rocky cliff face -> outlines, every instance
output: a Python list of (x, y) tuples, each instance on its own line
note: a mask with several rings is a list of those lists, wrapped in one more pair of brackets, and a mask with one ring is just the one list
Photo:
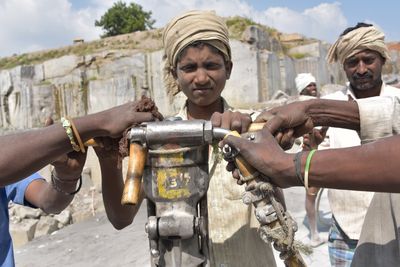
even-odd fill
[[(56, 120), (63, 116), (68, 115), (73, 117), (95, 112), (132, 100), (138, 99), (142, 94), (148, 95), (154, 99), (162, 112), (167, 115), (174, 114), (183, 98), (169, 99), (162, 84), (162, 51), (153, 44), (151, 52), (140, 49), (103, 50), (99, 52), (82, 55), (70, 54), (35, 64), (17, 66), (13, 68), (0, 70), (0, 127), (4, 129), (15, 129), (35, 127), (39, 127), (46, 116), (52, 115)], [(305, 71), (312, 72), (317, 78), (320, 85), (328, 83), (332, 80), (340, 80), (340, 72), (336, 69), (329, 69), (325, 62), (326, 46), (318, 42), (304, 47), (307, 57), (300, 59), (295, 59), (283, 55), (279, 43), (259, 28), (252, 26), (245, 31), (242, 37), (243, 41), (231, 40), (234, 65), (232, 77), (228, 82), (223, 94), (232, 105), (243, 108), (250, 107), (256, 103), (268, 101), (279, 91), (283, 91), (288, 94), (295, 94), (294, 85), (294, 78), (298, 71)]]

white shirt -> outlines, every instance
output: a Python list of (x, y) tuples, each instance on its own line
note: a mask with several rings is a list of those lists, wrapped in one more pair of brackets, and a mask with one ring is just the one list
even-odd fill
[[(352, 267), (373, 267), (378, 266), (385, 267), (400, 266), (400, 245), (398, 236), (398, 232), (400, 227), (400, 194), (376, 193), (372, 201), (366, 217), (358, 244), (352, 262)], [(397, 97), (374, 97), (356, 100), (358, 104), (360, 115), (360, 134), (363, 143), (375, 140), (384, 137), (395, 135), (400, 133), (400, 99)]]
[[(339, 225), (349, 238), (357, 240), (359, 239), (365, 216), (371, 201), (374, 194), (373, 192), (354, 191), (346, 190), (328, 189), (328, 197), (332, 212)], [(361, 144), (360, 138), (357, 132), (352, 130), (330, 127), (327, 133), (329, 137), (329, 148), (342, 148), (346, 147), (357, 146)], [(356, 99), (355, 95), (350, 87), (345, 88), (345, 89), (323, 97), (324, 99), (341, 100), (347, 101), (350, 99)], [(400, 97), (400, 89), (387, 85), (383, 84), (381, 90), (380, 96), (396, 96)], [(360, 109), (360, 114), (364, 114), (363, 113)]]
[(400, 133), (400, 97), (397, 95), (395, 96), (376, 97), (356, 100), (359, 108), (360, 118), (360, 135), (363, 144), (380, 138), (393, 136)]

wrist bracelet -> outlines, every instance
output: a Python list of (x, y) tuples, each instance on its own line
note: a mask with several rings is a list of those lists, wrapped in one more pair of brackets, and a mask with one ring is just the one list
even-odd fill
[[(74, 195), (80, 191), (82, 184), (82, 175), (80, 175), (77, 179), (71, 180), (65, 180), (61, 179), (54, 174), (54, 170), (52, 171), (51, 172), (51, 182), (52, 186), (55, 190), (68, 196)], [(77, 189), (72, 192), (67, 192), (63, 190), (57, 186), (56, 181), (68, 183), (79, 181), (79, 183)]]
[(311, 150), (307, 157), (305, 168), (304, 181), (304, 185), (307, 191), (309, 190), (309, 186), (308, 179), (310, 167), (311, 160), (313, 156), (316, 151), (316, 149), (312, 149), (314, 150)]
[(66, 117), (66, 118), (70, 123), (71, 127), (73, 131), (73, 133), (78, 142), (80, 150), (83, 153), (85, 153), (85, 147), (80, 136), (78, 131), (73, 121), (70, 117)]
[(63, 117), (62, 116), (61, 121), (62, 125), (65, 130), (67, 135), (69, 139), (73, 150), (79, 153), (80, 149), (79, 145), (77, 145), (75, 140), (71, 124), (69, 120)]
[(293, 160), (294, 162), (296, 176), (302, 185), (304, 186), (304, 178), (302, 177), (301, 170), (301, 158), (303, 151), (299, 151), (295, 156)]

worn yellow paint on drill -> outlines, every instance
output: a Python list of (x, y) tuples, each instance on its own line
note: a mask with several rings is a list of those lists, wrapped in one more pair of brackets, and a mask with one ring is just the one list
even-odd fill
[[(172, 200), (190, 196), (190, 191), (188, 186), (190, 179), (189, 173), (185, 172), (185, 168), (179, 167), (172, 168), (161, 168), (156, 171), (157, 183), (159, 197)], [(167, 165), (178, 165), (184, 163), (183, 153), (175, 153), (173, 154), (165, 154), (160, 156), (160, 163), (167, 163)]]

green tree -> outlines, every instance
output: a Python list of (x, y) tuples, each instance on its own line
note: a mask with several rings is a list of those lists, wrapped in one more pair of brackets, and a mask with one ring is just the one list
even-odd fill
[(144, 11), (140, 5), (132, 3), (128, 6), (123, 1), (118, 1), (109, 9), (106, 12), (100, 19), (95, 21), (95, 26), (102, 27), (105, 32), (106, 33), (100, 37), (107, 37), (122, 34), (145, 30), (148, 29), (152, 29), (155, 22), (151, 17), (152, 12), (150, 11), (148, 12)]

